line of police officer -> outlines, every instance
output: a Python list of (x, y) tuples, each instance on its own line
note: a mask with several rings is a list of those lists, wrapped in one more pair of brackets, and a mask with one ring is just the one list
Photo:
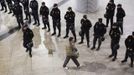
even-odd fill
[[(115, 9), (115, 5), (113, 1), (114, 0), (110, 0), (106, 8), (106, 12), (105, 16), (106, 20), (107, 18), (106, 25), (102, 23), (102, 18), (100, 18), (99, 17), (98, 22), (95, 23), (94, 28), (94, 32), (93, 47), (90, 49), (93, 50), (95, 49), (96, 42), (98, 39), (98, 46), (96, 50), (99, 50), (102, 42), (103, 41), (105, 40), (104, 36), (106, 32), (106, 28), (108, 25), (110, 19), (111, 21), (111, 29), (109, 34), (111, 38), (111, 48), (112, 52), (110, 56), (109, 54), (110, 59), (112, 57), (114, 57), (112, 61), (115, 61), (117, 58), (117, 50), (118, 50), (120, 46), (119, 43), (121, 35), (122, 33), (123, 35), (123, 18), (125, 17), (125, 13), (123, 9), (119, 3), (117, 6), (117, 22), (113, 23), (113, 18)], [(20, 29), (23, 25), (25, 25), (23, 21), (23, 14), (22, 9), (23, 11), (21, 4), (20, 6), (20, 2), (21, 2), (24, 8), (25, 16), (27, 17), (24, 19), (28, 20), (29, 23), (31, 23), (31, 15), (30, 15), (31, 13), (35, 21), (33, 25), (39, 24), (37, 26), (41, 25), (40, 24), (38, 10), (38, 2), (35, 0), (31, 0), (30, 5), (29, 4), (29, 0), (13, 0), (13, 5), (11, 1), (12, 0), (6, 0), (9, 8), (9, 14), (13, 12), (17, 20)], [(65, 34), (64, 38), (67, 38), (69, 33), (69, 29), (71, 31), (74, 37), (76, 43), (77, 40), (75, 30), (75, 14), (72, 9), (73, 8), (69, 7), (68, 10), (65, 15), (64, 18), (66, 21), (66, 36)], [(58, 4), (54, 4), (54, 5), (50, 13), (51, 18), (52, 16), (53, 24), (53, 29), (54, 31), (51, 36), (56, 35), (56, 28), (59, 30), (57, 38), (61, 36), (61, 21), (60, 23), (61, 18), (60, 14), (61, 14), (59, 7), (58, 9)], [(84, 35), (86, 35), (87, 43), (87, 47), (90, 47), (89, 42), (90, 40), (89, 35), (89, 31), (92, 26), (92, 24), (89, 19), (88, 20), (86, 15), (85, 14), (81, 20), (81, 30), (79, 33), (81, 37), (81, 42), (80, 40), (79, 44), (82, 44), (84, 39)], [(131, 67), (133, 66), (134, 48), (133, 49), (134, 45), (134, 33), (133, 36), (131, 38), (127, 38), (125, 42), (127, 48), (126, 55), (125, 59), (121, 62), (126, 62), (129, 55), (131, 58)], [(42, 17), (42, 21), (44, 25), (45, 26), (41, 29), (46, 29), (46, 24), (48, 28), (48, 31), (50, 31), (49, 17), (49, 9), (45, 4), (45, 2), (42, 2), (42, 4), (40, 8), (40, 14)], [(28, 33), (29, 32), (24, 32), (24, 47), (28, 48), (27, 49), (26, 51), (28, 51), (29, 48), (29, 54), (31, 58), (32, 56), (31, 51), (32, 51), (31, 46), (26, 46), (30, 44), (32, 40), (33, 36), (33, 31), (28, 28), (25, 29), (25, 27), (24, 27), (24, 31), (31, 31)], [(4, 0), (1, 0), (2, 9), (0, 10), (4, 10), (5, 8), (5, 13), (7, 10)], [(31, 39), (30, 39), (25, 36), (32, 36)], [(29, 6), (32, 10), (32, 12), (29, 11)], [(27, 42), (29, 40), (31, 40), (31, 41)], [(26, 40), (27, 38), (28, 40)], [(130, 41), (127, 41), (128, 40)]]

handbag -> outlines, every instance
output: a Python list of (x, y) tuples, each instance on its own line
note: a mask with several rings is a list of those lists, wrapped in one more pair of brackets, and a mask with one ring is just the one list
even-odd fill
[(73, 52), (72, 50), (73, 54), (73, 57), (74, 55), (77, 59), (79, 57), (79, 53), (77, 49), (78, 48), (73, 48)]
[(104, 14), (104, 18), (107, 18), (108, 17), (106, 13)]

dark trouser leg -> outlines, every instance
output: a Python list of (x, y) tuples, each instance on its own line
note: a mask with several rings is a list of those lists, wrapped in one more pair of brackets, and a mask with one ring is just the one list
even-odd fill
[(123, 33), (123, 18), (121, 19), (117, 19), (117, 21), (119, 25), (122, 35)]
[(20, 27), (21, 29), (21, 25), (19, 20), (19, 16), (16, 16), (17, 21), (19, 29)]
[(67, 22), (66, 29), (66, 33), (65, 38), (67, 36), (68, 38), (69, 31), (69, 27), (70, 27)]
[(123, 33), (123, 22), (121, 22), (120, 26), (121, 30), (122, 35)]
[(44, 25), (44, 29), (46, 29), (46, 22), (42, 19)]
[(66, 66), (69, 61), (71, 57), (70, 56), (66, 56), (66, 58), (64, 62), (63, 67), (67, 67)]
[(48, 30), (49, 32), (50, 30), (50, 26), (49, 21), (45, 24), (47, 24)]
[(54, 30), (53, 34), (56, 34), (56, 22), (57, 21), (53, 20), (53, 32)]
[(98, 46), (97, 50), (99, 50), (102, 42), (101, 39), (101, 37), (99, 37), (98, 40)]
[(6, 4), (4, 4), (5, 12), (7, 12), (7, 8)]
[(4, 4), (0, 3), (1, 5), (1, 11), (4, 10)]
[(97, 38), (98, 37), (94, 36), (93, 44), (93, 48), (95, 48), (96, 43), (97, 39)]
[(36, 19), (38, 23), (39, 26), (40, 24), (38, 13), (36, 15)]
[(78, 68), (80, 65), (77, 59), (75, 58), (77, 57), (72, 56), (71, 58)]
[(34, 23), (35, 24), (37, 24), (36, 19), (35, 13), (34, 15), (33, 13)]
[(110, 18), (111, 22), (111, 27), (112, 29), (113, 21), (113, 17)]
[(12, 4), (13, 3), (7, 3), (9, 10), (9, 14), (12, 13), (12, 8), (11, 10)]
[(108, 56), (110, 57), (114, 56), (114, 44), (112, 40), (111, 41), (111, 55)]
[(88, 48), (89, 46), (89, 31), (87, 31), (86, 34), (87, 46)]
[(59, 32), (58, 34), (58, 38), (61, 34), (61, 23), (59, 21), (57, 27)]
[(131, 59), (131, 63), (130, 66), (133, 67), (133, 63), (134, 59), (133, 61), (134, 57), (132, 56), (129, 58)]
[(84, 32), (82, 30), (81, 35), (81, 42), (79, 44), (83, 43), (84, 37)]
[(72, 30), (71, 31), (74, 37), (76, 43), (77, 40), (75, 30), (76, 29)]
[(30, 48), (32, 47), (28, 48), (29, 52), (29, 56), (32, 57), (32, 48)]
[(122, 62), (122, 63), (127, 61), (128, 57), (128, 52), (129, 54), (128, 50), (126, 50), (125, 57), (123, 61)]
[(106, 19), (106, 25), (108, 28), (109, 20), (111, 19), (107, 18)]

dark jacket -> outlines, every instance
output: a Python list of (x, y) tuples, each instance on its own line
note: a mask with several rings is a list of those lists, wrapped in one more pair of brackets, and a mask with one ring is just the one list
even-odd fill
[(104, 36), (105, 32), (106, 34), (106, 29), (104, 24), (102, 23), (96, 22), (96, 24), (94, 26), (94, 36), (99, 36), (97, 37)]
[(81, 26), (82, 24), (81, 29), (83, 31), (89, 31), (92, 26), (91, 22), (89, 21), (91, 20), (85, 19), (81, 19)]
[(108, 3), (107, 7), (106, 8), (106, 12), (107, 18), (112, 18), (114, 15), (115, 11), (115, 7), (116, 7), (114, 3), (110, 4), (112, 3)]
[(59, 8), (53, 8), (50, 13), (50, 17), (51, 15), (53, 20), (55, 19), (56, 20), (60, 20), (61, 19), (60, 16), (60, 12)]
[(73, 23), (75, 22), (75, 13), (72, 11), (69, 12), (67, 11), (64, 17), (64, 20), (65, 18), (66, 22)]
[(32, 30), (28, 28), (25, 32), (24, 30), (23, 39), (23, 41), (26, 42), (31, 42), (34, 36), (34, 35)]
[(125, 43), (127, 49), (132, 49), (134, 52), (134, 37), (133, 39), (132, 35), (130, 35), (126, 38)]
[(22, 7), (20, 4), (14, 4), (13, 9), (14, 13), (16, 16), (21, 15), (23, 14)]
[(118, 44), (120, 40), (120, 37), (121, 33), (119, 29), (117, 28), (115, 29), (111, 29), (110, 31), (110, 35), (112, 42), (113, 40), (115, 44)]
[(40, 15), (45, 16), (47, 18), (48, 18), (49, 12), (49, 10), (47, 6), (41, 6), (40, 9)]
[(117, 14), (116, 15), (117, 19), (123, 19), (125, 16), (126, 15), (124, 9), (122, 8), (118, 8), (117, 10)]
[(38, 11), (38, 2), (36, 0), (32, 0), (30, 3), (30, 7), (32, 10), (33, 11)]
[(22, 0), (21, 4), (22, 3), (24, 7), (24, 8), (29, 7), (29, 0)]

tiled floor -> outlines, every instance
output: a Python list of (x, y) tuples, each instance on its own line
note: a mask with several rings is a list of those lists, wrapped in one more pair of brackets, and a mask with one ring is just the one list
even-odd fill
[[(61, 19), (62, 29), (62, 35), (59, 39), (55, 36), (51, 37), (52, 30), (51, 28), (51, 33), (46, 32), (46, 31), (41, 29), (43, 26), (42, 22), (40, 28), (32, 25), (30, 25), (30, 27), (33, 31), (35, 36), (33, 40), (34, 42), (33, 52), (33, 56), (31, 59), (28, 55), (22, 45), (23, 41), (22, 40), (22, 31), (17, 31), (8, 37), (1, 41), (0, 42), (0, 75), (134, 75), (134, 68), (130, 68), (129, 65), (130, 61), (129, 61), (125, 64), (121, 64), (120, 62), (124, 57), (125, 52), (124, 39), (125, 39), (127, 35), (131, 34), (132, 31), (134, 31), (134, 24), (133, 20), (134, 14), (133, 16), (134, 9), (132, 6), (134, 5), (134, 1), (130, 0), (116, 0), (115, 3), (122, 3), (125, 10), (126, 10), (127, 16), (125, 17), (124, 26), (124, 34), (121, 38), (120, 45), (121, 43), (121, 47), (118, 52), (118, 57), (117, 61), (113, 62), (108, 57), (108, 56), (111, 52), (110, 47), (110, 38), (107, 32), (106, 36), (106, 40), (103, 43), (101, 47), (100, 51), (91, 51), (89, 47), (88, 49), (86, 46), (86, 41), (83, 45), (78, 45), (79, 40), (80, 42), (80, 36), (79, 38), (78, 33), (80, 30), (80, 20), (82, 17), (83, 13), (80, 13), (76, 11), (76, 28), (78, 39), (77, 37), (78, 41), (76, 44), (77, 48), (78, 48), (80, 53), (80, 57), (78, 59), (81, 65), (81, 69), (77, 69), (72, 61), (70, 61), (68, 65), (69, 69), (70, 70), (64, 70), (62, 67), (65, 57), (65, 47), (67, 40), (68, 39), (63, 39), (65, 32), (65, 21), (63, 18), (65, 13), (68, 6), (73, 6), (73, 0), (70, 0), (60, 6), (62, 21)], [(15, 27), (17, 24), (15, 18), (0, 11), (0, 15), (2, 20), (0, 24), (1, 25), (8, 29)], [(97, 21), (97, 18), (102, 17), (103, 17), (104, 12), (106, 4), (107, 4), (108, 0), (99, 0), (100, 2), (99, 1), (100, 6), (98, 12), (88, 14), (88, 18), (90, 19), (93, 24)], [(57, 0), (53, 1), (49, 0), (45, 0), (47, 5), (50, 7), (53, 4), (48, 1), (54, 2), (52, 3), (63, 1), (61, 0)], [(90, 43), (92, 47), (93, 33), (93, 27), (90, 32)], [(48, 54), (49, 49), (53, 50), (53, 54)], [(50, 17), (50, 24), (52, 29), (52, 21)], [(39, 3), (41, 3), (41, 0), (40, 1)], [(72, 36), (71, 33), (70, 36)], [(105, 24), (105, 19), (104, 22)], [(109, 27), (108, 30), (109, 32)]]

